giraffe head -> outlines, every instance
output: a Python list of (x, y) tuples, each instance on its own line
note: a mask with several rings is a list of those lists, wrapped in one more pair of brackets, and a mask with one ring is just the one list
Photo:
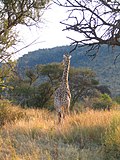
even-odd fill
[(71, 55), (66, 54), (64, 55), (63, 56), (63, 64), (69, 63), (71, 58)]

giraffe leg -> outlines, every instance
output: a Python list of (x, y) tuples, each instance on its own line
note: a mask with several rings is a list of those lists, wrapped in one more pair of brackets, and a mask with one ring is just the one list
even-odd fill
[(67, 111), (67, 115), (69, 116), (70, 115), (70, 111), (68, 106)]
[(63, 119), (65, 119), (65, 118), (67, 114), (66, 106), (63, 111)]
[(65, 114), (67, 115), (71, 115), (70, 114), (69, 106), (66, 106), (65, 110)]
[(62, 119), (65, 119), (65, 115), (66, 115), (65, 111), (65, 107), (63, 105), (62, 107)]
[(62, 116), (61, 112), (58, 112), (58, 123), (61, 123)]
[(65, 119), (65, 111), (63, 114), (63, 119)]

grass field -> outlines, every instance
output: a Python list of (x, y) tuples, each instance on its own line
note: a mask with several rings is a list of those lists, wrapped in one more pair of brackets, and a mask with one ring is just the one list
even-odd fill
[[(3, 114), (3, 110), (0, 111), (0, 118), (2, 114), (6, 119), (4, 121), (4, 125), (1, 126), (0, 133), (0, 160), (115, 160), (120, 159), (120, 111), (114, 110), (110, 111), (97, 111), (89, 110), (85, 112), (76, 114), (71, 114), (71, 116), (67, 117), (62, 124), (57, 125), (57, 118), (55, 113), (47, 110), (23, 109), (16, 107), (12, 106), (8, 106), (5, 110)], [(19, 113), (20, 114), (16, 116), (15, 113)]]

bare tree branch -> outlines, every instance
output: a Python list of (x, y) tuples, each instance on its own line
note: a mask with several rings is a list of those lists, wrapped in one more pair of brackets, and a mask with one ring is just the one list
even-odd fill
[(65, 30), (73, 31), (77, 32), (80, 38), (74, 39), (72, 37), (68, 37), (74, 42), (71, 44), (77, 44), (77, 46), (89, 46), (90, 50), (91, 50), (95, 49), (97, 54), (97, 50), (99, 49), (100, 45), (105, 44), (113, 46), (120, 46), (120, 2), (118, 1), (107, 2), (107, 0), (98, 0), (100, 1), (94, 0), (65, 0), (65, 3), (63, 3), (58, 0), (54, 0), (55, 3), (60, 6), (68, 8), (69, 13), (67, 18), (60, 23), (66, 26)]

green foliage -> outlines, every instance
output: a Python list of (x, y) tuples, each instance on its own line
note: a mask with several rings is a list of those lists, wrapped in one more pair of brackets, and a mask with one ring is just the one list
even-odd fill
[[(12, 100), (19, 104), (23, 106), (45, 108), (51, 106), (50, 108), (53, 109), (53, 94), (56, 89), (60, 84), (63, 71), (63, 66), (59, 63), (50, 63), (52, 64), (43, 65), (39, 65), (37, 66), (33, 69), (27, 69), (26, 71), (25, 78), (19, 79), (12, 81), (12, 84), (14, 88), (13, 90), (9, 92), (11, 99)], [(87, 91), (89, 87), (89, 89), (93, 90), (97, 83), (98, 84), (95, 78), (95, 74), (92, 70), (88, 69), (83, 69), (71, 67), (70, 69), (69, 80), (70, 88), (72, 96), (71, 105), (71, 109), (73, 109), (75, 103), (79, 101), (81, 97), (88, 95)], [(95, 96), (92, 93), (91, 96)]]
[(10, 99), (16, 104), (18, 104), (24, 107), (28, 107), (43, 108), (43, 107), (45, 108), (50, 105), (48, 105), (48, 101), (50, 101), (50, 99), (53, 93), (53, 89), (50, 83), (48, 82), (44, 82), (41, 84), (37, 86), (34, 86), (30, 85), (27, 81), (27, 84), (24, 80), (23, 82), (17, 84), (19, 85), (15, 86), (13, 90), (11, 91), (13, 92), (9, 91)]
[(110, 110), (112, 106), (112, 100), (109, 95), (105, 94), (101, 94), (100, 98), (98, 98), (96, 102), (93, 103), (93, 109), (101, 109), (105, 110), (106, 109)]
[(41, 76), (44, 76), (48, 78), (48, 81), (52, 84), (50, 85), (56, 86), (54, 85), (58, 84), (59, 81), (61, 81), (61, 79), (63, 71), (63, 66), (59, 63), (49, 63), (51, 64), (43, 65), (38, 65), (37, 68), (38, 71)]
[(25, 25), (30, 27), (31, 26), (36, 24), (40, 21), (41, 17), (41, 11), (49, 1), (50, 0), (41, 0), (43, 1), (35, 0), (30, 0), (32, 1), (26, 0), (7, 0), (4, 0), (0, 1), (0, 59), (4, 60), (9, 59), (12, 53), (9, 53), (8, 50), (11, 46), (16, 45), (16, 43), (20, 41), (18, 38), (18, 34), (14, 28), (18, 25)]
[(34, 94), (34, 90), (36, 90), (32, 87), (30, 87), (29, 83), (23, 82), (19, 83), (19, 84), (15, 86), (14, 87), (15, 83), (13, 84), (14, 88), (11, 92), (11, 90), (9, 90), (10, 99), (17, 104), (22, 105), (20, 106), (25, 106), (29, 105), (28, 102), (31, 98), (32, 100), (32, 95)]
[(104, 149), (104, 159), (107, 160), (119, 160), (120, 158), (120, 117), (116, 116), (115, 119), (114, 117), (106, 131), (104, 138), (104, 143), (103, 141)]
[[(60, 65), (57, 64), (50, 64), (50, 66), (36, 66), (38, 67), (33, 70), (31, 69), (28, 70), (27, 68), (25, 78), (19, 79), (18, 77), (16, 78), (11, 82), (10, 82), (14, 88), (11, 90), (9, 90), (9, 99), (10, 99), (17, 104), (22, 105), (20, 106), (43, 108), (43, 107), (45, 108), (50, 105), (51, 105), (51, 98), (53, 94), (54, 87), (53, 85), (53, 81), (55, 84), (57, 77), (58, 79), (58, 73), (54, 72), (52, 74), (52, 71)], [(50, 71), (48, 70), (51, 69)]]
[(10, 80), (11, 81), (14, 79), (15, 75), (14, 70), (15, 72), (16, 62), (9, 61), (6, 63), (1, 64), (0, 71), (0, 96), (4, 96), (4, 95), (6, 91), (6, 90), (10, 89), (14, 89), (13, 88), (10, 84)]
[(28, 79), (28, 84), (29, 82), (31, 86), (33, 82), (34, 83), (38, 77), (38, 75), (37, 74), (32, 71), (34, 70), (28, 69), (30, 70), (26, 70), (26, 75)]
[(12, 105), (8, 100), (0, 100), (0, 126), (2, 126), (6, 123), (12, 123), (18, 120), (23, 118), (24, 116), (25, 118), (25, 112), (18, 108), (13, 106)]
[(115, 97), (115, 101), (119, 104), (120, 104), (120, 96), (116, 96), (118, 97)]
[(104, 85), (100, 85), (95, 88), (103, 94), (105, 94), (105, 93), (109, 95), (110, 96), (111, 96), (111, 92), (109, 88), (107, 87), (109, 86)]
[(44, 108), (48, 108), (51, 109), (53, 108), (49, 108), (51, 104), (50, 101), (51, 97), (53, 94), (53, 89), (50, 83), (46, 82), (44, 83), (43, 83), (37, 87), (34, 91), (35, 92), (32, 92), (30, 96), (27, 100), (27, 106), (30, 107)]
[(94, 88), (98, 83), (99, 82), (95, 80), (95, 73), (91, 70), (87, 68), (77, 68), (71, 67), (70, 72), (70, 76), (69, 81), (71, 93), (72, 94), (71, 109), (74, 107), (74, 104), (82, 99), (87, 96), (89, 97), (93, 97), (97, 95), (93, 93), (95, 93), (94, 90)]

